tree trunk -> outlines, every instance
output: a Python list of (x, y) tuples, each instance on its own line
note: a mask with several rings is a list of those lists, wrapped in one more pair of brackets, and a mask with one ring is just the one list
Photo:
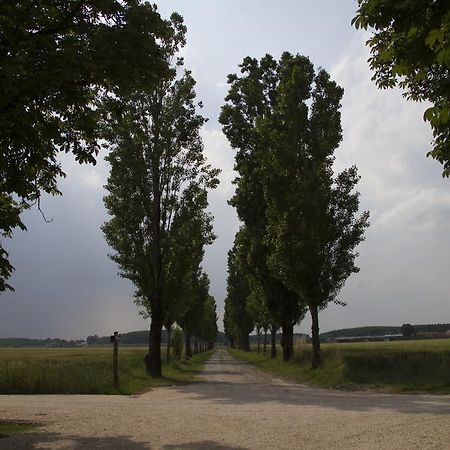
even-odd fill
[(186, 330), (185, 330), (185, 354), (186, 358), (188, 358), (192, 357), (191, 337), (190, 332), (189, 332)]
[(261, 339), (261, 335), (259, 327), (257, 330), (257, 353), (260, 353)]
[(285, 322), (287, 323), (282, 324), (282, 341), (281, 343), (283, 351), (283, 361), (287, 362), (291, 360), (293, 356), (293, 325), (289, 322)]
[(241, 349), (245, 351), (250, 351), (249, 334), (247, 333), (242, 333), (242, 337), (241, 338), (242, 340), (241, 345)]
[(312, 364), (312, 369), (315, 369), (323, 364), (323, 356), (320, 349), (319, 327), (318, 312), (318, 306), (309, 306), (312, 321), (312, 325), (311, 329), (312, 333), (312, 345), (313, 349)]
[(194, 354), (198, 354), (199, 352), (199, 345), (198, 340), (199, 339), (195, 338), (194, 349)]
[(157, 378), (162, 377), (161, 362), (161, 337), (163, 325), (163, 317), (161, 305), (156, 305), (152, 310), (152, 315), (149, 336), (149, 351), (145, 358), (146, 368), (147, 373), (151, 376)]
[(267, 348), (267, 328), (264, 328), (264, 334), (263, 349), (263, 353), (266, 354)]
[(171, 357), (170, 352), (170, 343), (171, 327), (166, 327), (167, 333), (167, 341), (166, 358), (167, 362), (169, 362)]
[(272, 326), (271, 329), (271, 358), (274, 359), (277, 357), (276, 340), (277, 332), (277, 328), (276, 326)]

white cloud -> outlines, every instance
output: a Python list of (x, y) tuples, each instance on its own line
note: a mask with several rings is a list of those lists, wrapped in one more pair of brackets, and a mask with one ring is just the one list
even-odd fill
[(233, 169), (234, 161), (234, 154), (225, 136), (220, 130), (203, 128), (201, 131), (201, 135), (203, 140), (205, 154), (208, 161), (213, 167), (221, 169), (221, 172), (219, 176), (220, 184), (217, 190), (223, 198), (228, 199), (234, 194), (234, 188), (231, 181), (236, 177), (236, 173)]

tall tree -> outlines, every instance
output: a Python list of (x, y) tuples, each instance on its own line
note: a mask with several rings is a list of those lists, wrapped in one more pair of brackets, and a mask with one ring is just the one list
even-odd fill
[(431, 125), (434, 137), (433, 148), (427, 153), (443, 165), (443, 176), (450, 177), (450, 83), (449, 79), (450, 61), (450, 0), (358, 0), (359, 8), (352, 22), (356, 28), (374, 28), (374, 33), (367, 43), (371, 49), (370, 66), (374, 73), (373, 79), (380, 88), (391, 88), (398, 85), (405, 90), (404, 96), (415, 101), (427, 100), (434, 105), (425, 111), (424, 117)]
[(197, 271), (190, 274), (191, 279), (183, 298), (184, 309), (177, 319), (177, 323), (183, 328), (185, 339), (185, 354), (187, 358), (191, 358), (193, 354), (192, 343), (192, 339), (198, 337), (198, 332), (204, 313), (206, 303), (209, 297), (209, 279), (206, 273), (204, 273), (200, 266)]
[[(332, 81), (324, 70), (315, 73), (313, 65), (307, 57), (285, 53), (278, 62), (268, 55), (259, 60), (247, 57), (240, 66), (242, 75), (230, 75), (228, 79), (230, 87), (220, 119), (232, 147), (237, 149), (236, 160), (236, 193), (232, 201), (246, 227), (251, 242), (247, 252), (253, 272), (265, 287), (267, 306), (275, 322), (282, 326), (284, 359), (289, 359), (292, 347), (293, 326), (305, 313), (305, 306), (309, 307), (313, 321), (314, 365), (320, 361), (320, 344), (318, 340), (318, 310), (334, 299), (350, 273), (357, 270), (353, 263), (355, 256), (353, 249), (362, 238), (362, 234), (367, 222), (367, 214), (363, 214), (359, 220), (354, 218), (358, 208), (358, 195), (350, 193), (357, 180), (356, 170), (345, 171), (334, 180), (332, 176), (333, 153), (341, 139), (339, 106), (343, 91)], [(315, 292), (310, 289), (310, 282), (319, 285)]]
[[(151, 312), (151, 324), (149, 334), (149, 352), (146, 359), (147, 372), (152, 376), (161, 377), (161, 352), (160, 347), (165, 308), (165, 292), (171, 234), (175, 216), (183, 207), (186, 191), (203, 193), (205, 189), (214, 188), (218, 182), (216, 176), (218, 171), (207, 165), (203, 153), (203, 146), (199, 131), (205, 120), (196, 110), (194, 85), (195, 81), (188, 71), (178, 78), (173, 75), (162, 80), (152, 92), (136, 94), (122, 100), (111, 99), (116, 108), (116, 113), (111, 118), (110, 128), (113, 147), (107, 159), (111, 165), (111, 171), (106, 188), (109, 192), (104, 201), (111, 219), (102, 226), (107, 242), (116, 252), (110, 257), (120, 266), (120, 275), (131, 280), (137, 288), (137, 295), (145, 299)], [(185, 29), (180, 16), (172, 15), (172, 33), (161, 43), (167, 61), (173, 60), (179, 48), (184, 42)]]
[(248, 275), (248, 265), (246, 257), (247, 247), (248, 242), (245, 228), (242, 226), (235, 236), (233, 247), (228, 253), (228, 267), (227, 290), (227, 296), (225, 300), (226, 320), (226, 325), (227, 333), (231, 333), (234, 341), (241, 350), (250, 351), (249, 335), (254, 328), (254, 321), (248, 299), (250, 293), (250, 289)]
[[(9, 237), (15, 227), (25, 228), (20, 216), (23, 210), (38, 202), (42, 191), (52, 194), (59, 194), (56, 180), (64, 174), (58, 161), (58, 152), (72, 152), (79, 163), (94, 163), (104, 137), (99, 126), (102, 112), (109, 113), (99, 106), (110, 94), (117, 98), (135, 91), (152, 91), (161, 76), (167, 75), (169, 70), (158, 41), (169, 33), (168, 24), (161, 19), (154, 6), (137, 0), (65, 0), (18, 0), (0, 2), (0, 89), (2, 93), (0, 103), (0, 236)], [(13, 288), (6, 283), (13, 269), (5, 249), (0, 244), (0, 291)]]
[(202, 314), (196, 322), (194, 328), (194, 332), (199, 342), (198, 345), (198, 350), (201, 351), (209, 350), (213, 349), (218, 332), (217, 322), (216, 305), (214, 298), (208, 293), (204, 298)]
[(357, 253), (353, 250), (362, 241), (365, 229), (368, 225), (368, 211), (358, 217), (359, 195), (354, 188), (359, 179), (356, 168), (352, 167), (333, 177), (334, 152), (342, 138), (339, 107), (343, 92), (322, 68), (316, 74), (310, 60), (302, 56), (284, 53), (279, 64), (280, 79), (277, 102), (272, 115), (265, 117), (260, 126), (265, 140), (271, 151), (266, 161), (268, 174), (267, 191), (269, 231), (267, 235), (271, 249), (269, 265), (274, 274), (308, 306), (312, 318), (313, 367), (320, 365), (322, 360), (320, 349), (318, 311), (324, 308), (332, 301), (338, 301), (337, 296), (349, 275), (359, 270), (354, 263)]
[[(272, 56), (267, 55), (259, 61), (246, 56), (240, 66), (242, 75), (232, 74), (228, 76), (229, 91), (225, 99), (226, 103), (222, 108), (219, 121), (223, 124), (223, 130), (236, 154), (235, 161), (235, 169), (238, 175), (234, 181), (236, 188), (235, 194), (230, 202), (236, 209), (240, 220), (245, 224), (247, 245), (248, 275), (263, 289), (266, 306), (273, 324), (278, 323), (282, 328), (283, 336), (282, 340), (283, 356), (284, 360), (289, 360), (293, 354), (293, 327), (304, 317), (305, 309), (298, 300), (297, 295), (286, 288), (281, 281), (272, 274), (267, 264), (270, 251), (266, 241), (267, 227), (267, 201), (265, 193), (268, 175), (265, 162), (269, 148), (266, 144), (258, 124), (266, 117), (272, 114), (277, 98), (277, 87), (279, 82), (278, 65)], [(276, 349), (273, 344), (271, 353), (275, 355)]]
[[(191, 330), (187, 330), (188, 322), (191, 328), (191, 323), (200, 320), (199, 313), (193, 304), (197, 298), (195, 294), (204, 254), (204, 247), (213, 243), (216, 237), (213, 232), (212, 221), (213, 217), (205, 211), (208, 205), (206, 189), (200, 190), (195, 184), (192, 189), (187, 189), (183, 196), (182, 206), (175, 216), (173, 221), (167, 256), (168, 264), (166, 274), (165, 303), (165, 326), (171, 324), (176, 321), (185, 330), (185, 337), (189, 344)], [(187, 347), (187, 353), (191, 353), (190, 343)], [(192, 320), (188, 321), (188, 317), (192, 316)], [(195, 310), (190, 314), (191, 309)], [(196, 317), (194, 311), (198, 313)]]

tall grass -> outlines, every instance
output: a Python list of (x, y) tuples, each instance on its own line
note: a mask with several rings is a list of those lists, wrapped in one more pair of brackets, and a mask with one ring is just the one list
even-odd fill
[(103, 347), (95, 348), (60, 349), (44, 348), (34, 349), (0, 349), (0, 394), (131, 394), (138, 393), (154, 386), (191, 381), (200, 373), (210, 353), (198, 355), (188, 361), (170, 362), (163, 362), (163, 377), (159, 379), (152, 379), (146, 374), (143, 360), (146, 353), (146, 348), (119, 348), (119, 371), (120, 381), (118, 391), (113, 386), (112, 363), (112, 349)]
[(294, 353), (294, 359), (288, 363), (283, 363), (280, 358), (272, 361), (268, 355), (233, 351), (236, 356), (256, 364), (261, 369), (299, 381), (326, 387), (334, 387), (351, 388), (366, 387), (395, 392), (421, 392), (450, 393), (450, 338), (430, 341), (416, 341), (324, 344), (322, 348), (324, 359), (324, 366), (315, 370), (311, 370), (310, 366), (312, 354), (311, 346), (306, 344), (296, 346)]

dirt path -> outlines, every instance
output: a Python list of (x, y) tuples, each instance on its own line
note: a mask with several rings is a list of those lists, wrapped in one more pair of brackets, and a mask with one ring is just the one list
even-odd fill
[(0, 440), (0, 449), (150, 449), (204, 449), (219, 450), (242, 449), (402, 449), (450, 449), (450, 396), (417, 396), (352, 393), (308, 388), (273, 378), (256, 370), (247, 364), (235, 360), (224, 350), (218, 350), (207, 364), (202, 381), (188, 386), (175, 386), (155, 389), (141, 396), (68, 396), (54, 395), (32, 396), (0, 396), (0, 419), (23, 419), (40, 422), (44, 426), (31, 433)]

